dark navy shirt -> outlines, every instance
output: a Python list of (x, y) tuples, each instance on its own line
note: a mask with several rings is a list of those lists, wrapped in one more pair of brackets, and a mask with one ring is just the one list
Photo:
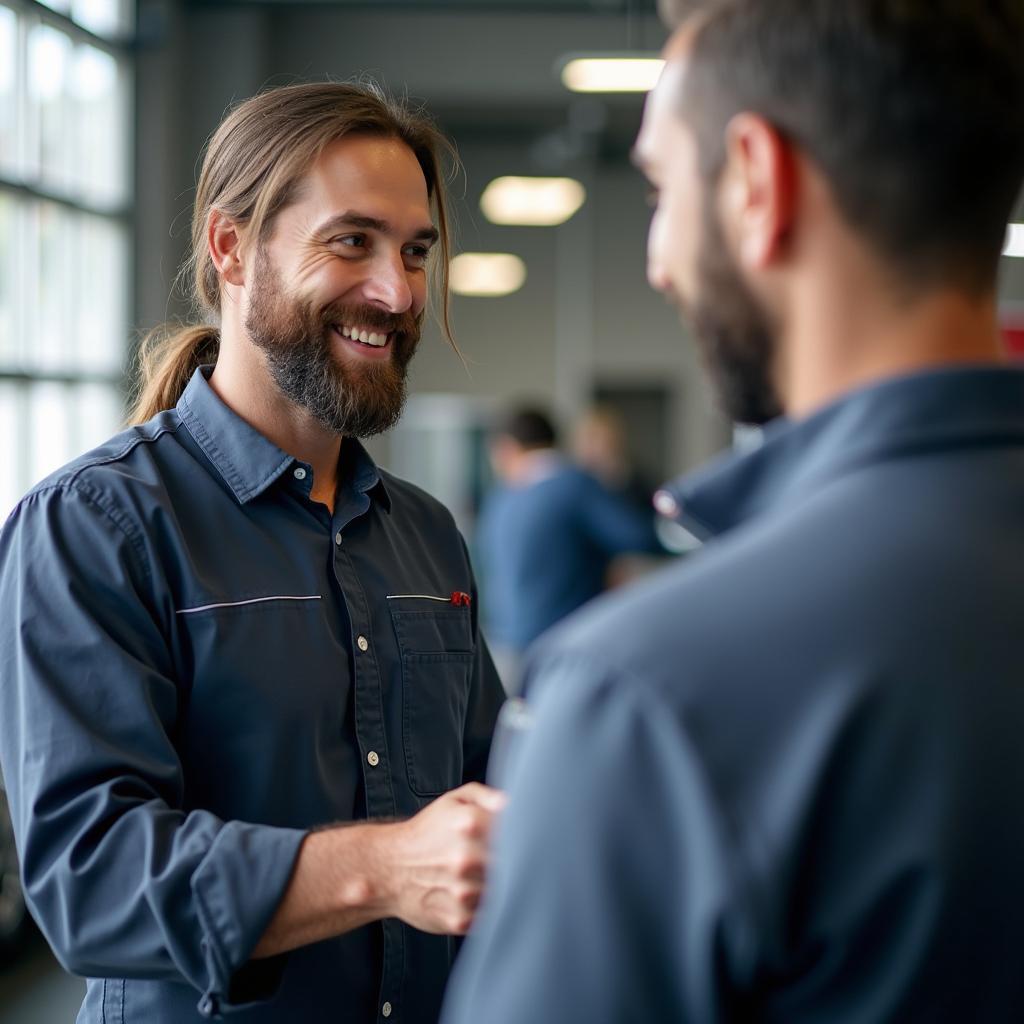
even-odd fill
[(0, 537), (0, 750), (30, 907), (64, 966), (89, 978), (80, 1023), (180, 1024), (229, 1010), (239, 1022), (435, 1021), (455, 942), (387, 920), (270, 960), (248, 962), (287, 886), (300, 844), (310, 827), (328, 823), (412, 815), (440, 793), (482, 775), (502, 692), (477, 625), (475, 583), (465, 548), (448, 512), (424, 492), (378, 469), (357, 441), (343, 441), (335, 512), (310, 499), (313, 470), (280, 450), (222, 405), (199, 370), (176, 407), (120, 435), (39, 484), (16, 506)]
[(552, 453), (539, 456), (547, 462), (538, 478), (524, 485), (498, 488), (488, 496), (481, 513), (478, 541), (483, 583), (485, 628), (493, 644), (521, 652), (544, 631), (605, 590), (610, 559), (626, 553), (662, 553), (655, 534), (653, 509), (640, 510), (631, 502), (611, 492), (591, 476)]
[(486, 900), (454, 973), (444, 1020), (449, 1024), (521, 1024), (763, 1021), (790, 1024), (999, 1024), (1020, 1020), (1024, 1003), (1024, 917), (1021, 900), (1024, 829), (1024, 370), (940, 369), (856, 391), (804, 421), (773, 426), (761, 450), (721, 462), (675, 490), (687, 523), (710, 539), (700, 553), (623, 594), (600, 600), (548, 636), (526, 677), (534, 724), (504, 758), (511, 799), (500, 821)]

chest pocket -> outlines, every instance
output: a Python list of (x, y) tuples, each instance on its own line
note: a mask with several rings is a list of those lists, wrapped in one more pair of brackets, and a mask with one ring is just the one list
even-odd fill
[(434, 608), (423, 608), (424, 601), (403, 599), (391, 603), (391, 614), (402, 660), (403, 745), (410, 787), (418, 796), (436, 796), (462, 783), (463, 770), (463, 736), (474, 653), (470, 608), (447, 604)]

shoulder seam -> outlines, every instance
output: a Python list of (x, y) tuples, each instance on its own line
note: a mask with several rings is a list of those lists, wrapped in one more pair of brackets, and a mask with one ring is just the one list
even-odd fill
[(145, 553), (145, 548), (141, 531), (132, 519), (121, 509), (111, 503), (106, 495), (95, 488), (77, 480), (77, 473), (68, 479), (34, 490), (19, 503), (19, 507), (28, 501), (50, 492), (74, 493), (104, 516), (127, 539), (147, 585), (152, 586), (152, 576)]
[(142, 444), (152, 444), (164, 435), (176, 433), (181, 424), (180, 418), (174, 427), (163, 427), (150, 438), (136, 433), (117, 451), (109, 455), (93, 459), (78, 467), (60, 483), (74, 484), (79, 476), (88, 469), (116, 462), (122, 459), (136, 447)]

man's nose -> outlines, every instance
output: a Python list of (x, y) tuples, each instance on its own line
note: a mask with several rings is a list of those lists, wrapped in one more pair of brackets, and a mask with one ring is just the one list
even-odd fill
[(649, 252), (647, 262), (647, 278), (650, 285), (653, 289), (659, 292), (665, 292), (668, 288), (668, 279), (663, 264), (656, 256), (653, 252)]
[(374, 261), (363, 287), (364, 295), (367, 301), (396, 314), (403, 313), (411, 309), (414, 299), (403, 257), (399, 254), (381, 254)]

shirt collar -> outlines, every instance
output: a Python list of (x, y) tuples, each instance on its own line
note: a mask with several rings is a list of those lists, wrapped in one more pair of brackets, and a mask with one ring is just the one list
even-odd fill
[(803, 421), (776, 420), (765, 428), (763, 445), (752, 451), (724, 456), (706, 467), (665, 486), (656, 503), (702, 540), (717, 535), (775, 507), (800, 501), (826, 484), (861, 467), (895, 457), (988, 442), (1024, 442), (1024, 369), (995, 367), (943, 368), (889, 380), (853, 392)]
[[(230, 488), (238, 501), (243, 505), (260, 495), (292, 466), (304, 464), (279, 448), (225, 405), (210, 386), (209, 379), (214, 367), (204, 365), (196, 370), (177, 404), (177, 412), (193, 437)], [(349, 482), (353, 488), (364, 493), (375, 492), (386, 511), (391, 512), (391, 499), (379, 469), (361, 443), (353, 438), (346, 438), (343, 444), (338, 479)]]

